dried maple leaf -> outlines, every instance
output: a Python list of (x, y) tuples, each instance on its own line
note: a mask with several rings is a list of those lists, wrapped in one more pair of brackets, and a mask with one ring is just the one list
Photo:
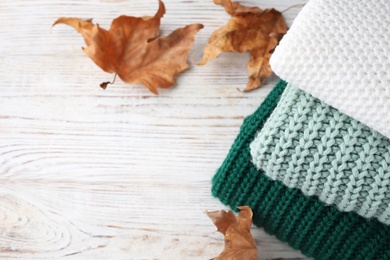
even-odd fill
[(250, 51), (251, 55), (250, 61), (247, 65), (249, 81), (244, 91), (250, 91), (259, 87), (264, 79), (271, 75), (272, 71), (269, 62), (272, 52), (281, 38), (287, 32), (287, 26), (281, 13), (273, 8), (262, 10), (256, 7), (249, 7), (243, 6), (236, 2), (229, 0), (214, 0), (215, 4), (221, 5), (225, 8), (226, 12), (232, 16), (226, 25), (215, 31), (211, 36), (207, 45), (205, 46), (202, 60), (197, 65), (203, 65), (209, 60), (215, 58), (222, 52), (241, 52)]
[(257, 249), (255, 241), (250, 232), (252, 222), (252, 218), (253, 214), (251, 209), (247, 206), (239, 206), (240, 211), (237, 218), (232, 211), (225, 211), (223, 210), (219, 211), (205, 212), (213, 222), (217, 228), (225, 237), (225, 247), (222, 253), (214, 259), (235, 260), (239, 260), (243, 259), (250, 260), (257, 260)]
[[(166, 37), (159, 37), (160, 20), (165, 13), (165, 7), (162, 1), (159, 0), (159, 8), (154, 17), (143, 17), (121, 16), (114, 19), (108, 31), (99, 27), (99, 25), (92, 23), (92, 19), (86, 20), (82, 20), (78, 18), (71, 18), (63, 17), (58, 19), (53, 25), (60, 24), (65, 24), (70, 26), (81, 33), (87, 46), (82, 48), (85, 53), (101, 68), (108, 73), (115, 73), (124, 81), (128, 83), (134, 83), (139, 82), (145, 86), (152, 92), (157, 94), (157, 88), (171, 88), (175, 83), (175, 75), (183, 71), (189, 67), (187, 60), (189, 51), (194, 41), (195, 34), (204, 26), (200, 24), (193, 24), (176, 30)], [(101, 83), (102, 88), (105, 88), (109, 82)]]

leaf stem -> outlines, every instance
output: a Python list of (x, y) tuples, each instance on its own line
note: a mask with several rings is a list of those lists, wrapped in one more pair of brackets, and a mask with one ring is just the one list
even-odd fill
[(111, 82), (107, 81), (109, 82), (104, 82), (100, 84), (100, 86), (102, 89), (106, 89), (108, 84), (114, 84), (117, 76), (117, 73), (115, 73), (113, 81)]

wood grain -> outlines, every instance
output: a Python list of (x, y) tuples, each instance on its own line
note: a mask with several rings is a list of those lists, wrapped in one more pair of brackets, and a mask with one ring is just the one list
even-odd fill
[[(227, 208), (210, 194), (212, 177), (226, 155), (238, 131), (244, 117), (253, 112), (265, 97), (277, 79), (273, 77), (259, 90), (247, 94), (236, 90), (245, 88), (247, 79), (245, 66), (249, 54), (224, 54), (202, 67), (194, 66), (179, 77), (176, 87), (170, 90), (161, 90), (158, 98), (140, 85), (128, 85), (119, 81), (104, 91), (98, 87), (101, 82), (111, 80), (112, 76), (101, 71), (81, 50), (84, 41), (73, 29), (63, 26), (51, 27), (52, 23), (60, 16), (91, 18), (107, 29), (112, 19), (121, 14), (140, 16), (153, 14), (157, 8), (157, 0), (110, 1), (2, 0), (0, 6), (0, 259), (162, 259), (209, 259), (219, 254), (223, 247), (223, 239), (203, 211)], [(198, 33), (190, 58), (191, 63), (199, 62), (203, 48), (212, 32), (226, 23), (228, 16), (223, 9), (209, 1), (165, 0), (167, 12), (162, 21), (162, 35), (191, 23), (203, 23), (206, 27)], [(252, 231), (258, 243), (260, 259), (303, 259), (301, 254), (255, 227)], [(250, 0), (242, 3), (281, 10), (305, 0), (270, 1)], [(293, 8), (284, 14), (290, 26), (300, 8)]]

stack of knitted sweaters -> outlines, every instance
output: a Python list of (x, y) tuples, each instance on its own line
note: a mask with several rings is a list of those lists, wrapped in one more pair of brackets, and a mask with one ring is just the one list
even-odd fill
[(282, 80), (274, 88), (255, 113), (244, 120), (241, 130), (227, 157), (213, 179), (212, 194), (234, 209), (242, 204), (253, 208), (255, 224), (309, 256), (319, 259), (390, 259), (390, 30), (390, 2), (386, 0), (309, 0), (277, 48), (271, 59), (271, 67)]

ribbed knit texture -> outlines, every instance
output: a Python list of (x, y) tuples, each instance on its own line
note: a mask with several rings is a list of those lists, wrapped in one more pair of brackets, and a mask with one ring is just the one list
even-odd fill
[(253, 160), (258, 169), (262, 169), (272, 180), (280, 180), (288, 187), (301, 189), (303, 193), (310, 196), (317, 195), (319, 199), (327, 204), (335, 204), (340, 211), (355, 211), (360, 215), (367, 218), (374, 217), (386, 224), (390, 224), (390, 141), (384, 136), (329, 106), (305, 92), (293, 86), (288, 84), (277, 107), (267, 121), (250, 146)]
[(271, 58), (270, 63), (274, 72), (284, 80), (304, 90), (340, 111), (378, 131), (390, 139), (390, 14), (390, 0), (310, 0), (298, 15), (293, 24), (276, 49)]
[(327, 206), (316, 198), (303, 195), (299, 189), (293, 188), (288, 188), (280, 182), (272, 180), (252, 164), (249, 145), (275, 107), (287, 83), (281, 81), (275, 87), (254, 114), (245, 119), (238, 136), (232, 146), (227, 157), (212, 180), (212, 194), (220, 199), (223, 203), (229, 205), (234, 211), (238, 205), (247, 205), (251, 207), (254, 213), (253, 220), (254, 224), (265, 229), (269, 234), (273, 234), (282, 241), (287, 241), (293, 248), (301, 250), (305, 255), (320, 259), (340, 260), (381, 259), (390, 259), (390, 227), (385, 225), (374, 219), (369, 221), (353, 212), (341, 212), (335, 207)]

